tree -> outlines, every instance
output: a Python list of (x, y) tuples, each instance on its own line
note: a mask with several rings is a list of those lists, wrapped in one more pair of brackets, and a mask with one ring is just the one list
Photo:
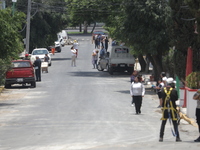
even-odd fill
[(5, 73), (9, 67), (12, 59), (14, 59), (18, 58), (19, 53), (23, 51), (23, 47), (22, 38), (19, 32), (21, 30), (25, 15), (22, 13), (16, 12), (14, 16), (12, 16), (12, 12), (10, 9), (6, 9), (4, 10), (0, 10), (0, 23), (1, 21), (0, 28), (0, 33), (1, 31), (0, 38), (1, 43), (0, 52), (0, 85), (3, 84), (4, 80)]

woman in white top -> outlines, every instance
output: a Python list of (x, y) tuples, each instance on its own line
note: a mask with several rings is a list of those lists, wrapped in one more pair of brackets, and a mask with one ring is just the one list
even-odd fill
[(141, 83), (142, 79), (142, 78), (137, 76), (136, 78), (135, 76), (134, 82), (132, 82), (131, 86), (130, 93), (134, 100), (135, 104), (136, 115), (137, 114), (141, 114), (142, 96), (143, 97), (144, 97), (145, 91), (144, 85)]
[(76, 64), (76, 51), (72, 45), (71, 50), (71, 57), (72, 55), (71, 60), (71, 66), (74, 66), (75, 68)]

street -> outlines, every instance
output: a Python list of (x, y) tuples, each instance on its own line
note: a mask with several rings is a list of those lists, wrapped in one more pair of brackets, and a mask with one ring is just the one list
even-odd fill
[(157, 95), (148, 88), (146, 88), (146, 93), (143, 99), (142, 111), (141, 115), (135, 115), (135, 108), (131, 107), (130, 84), (129, 80), (130, 76), (126, 73), (115, 73), (111, 76), (106, 72), (100, 72), (93, 68), (91, 61), (91, 56), (94, 46), (91, 42), (91, 36), (79, 36), (73, 38), (78, 40), (80, 45), (76, 62), (77, 67), (71, 67), (71, 55), (70, 51), (71, 45), (64, 46), (61, 53), (56, 53), (52, 57), (52, 65), (49, 69), (49, 73), (42, 73), (42, 81), (36, 83), (36, 88), (22, 87), (16, 85), (9, 89), (5, 89), (0, 96), (0, 150), (134, 150), (154, 150), (167, 149), (174, 150), (180, 149), (184, 150), (189, 149), (196, 150), (200, 148), (200, 143), (195, 143), (192, 141), (198, 137), (198, 132), (197, 128), (184, 122), (180, 126), (180, 136), (183, 142), (176, 142), (170, 130), (169, 121), (167, 123), (163, 142), (158, 142), (159, 136), (161, 114), (158, 105)]

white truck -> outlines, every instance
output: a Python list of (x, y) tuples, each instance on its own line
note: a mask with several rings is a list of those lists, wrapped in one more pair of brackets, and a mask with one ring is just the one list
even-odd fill
[(109, 48), (106, 54), (102, 57), (100, 59), (98, 63), (98, 67), (96, 68), (100, 71), (103, 71), (105, 68), (112, 76), (113, 72), (123, 72), (127, 71), (131, 75), (134, 69), (135, 59), (133, 55), (131, 54), (130, 53), (130, 49), (128, 47), (124, 46), (113, 46)]

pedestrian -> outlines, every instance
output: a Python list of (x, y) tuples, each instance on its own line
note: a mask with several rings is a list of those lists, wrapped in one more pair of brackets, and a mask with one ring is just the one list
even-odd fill
[(98, 48), (99, 48), (97, 36), (95, 36), (95, 49)]
[(131, 86), (130, 93), (134, 100), (135, 106), (136, 115), (137, 114), (141, 114), (142, 98), (143, 98), (145, 93), (145, 89), (143, 84), (141, 82), (142, 79), (138, 76), (136, 78), (135, 76), (134, 82), (132, 82)]
[[(198, 126), (199, 133), (199, 137), (195, 140), (193, 141), (196, 142), (200, 142), (200, 89), (194, 94), (193, 99), (196, 100), (197, 100), (196, 114), (196, 119)], [(200, 85), (200, 82), (199, 83)]]
[(108, 49), (108, 45), (109, 41), (107, 37), (107, 35), (104, 42), (105, 42), (105, 47), (106, 53)]
[(176, 108), (176, 102), (178, 99), (178, 93), (176, 89), (175, 90), (175, 85), (173, 79), (174, 78), (169, 78), (166, 80), (167, 86), (163, 88), (161, 92), (162, 92), (162, 101), (163, 99), (162, 106), (162, 116), (161, 120), (162, 120), (160, 131), (160, 135), (159, 142), (163, 142), (163, 139), (165, 127), (168, 118), (171, 126), (171, 121), (173, 124), (174, 129), (175, 130), (171, 129), (173, 134), (176, 138), (176, 142), (181, 142), (181, 141), (178, 129), (178, 110)]
[(164, 82), (164, 86), (168, 85), (167, 84), (166, 81), (167, 79), (166, 74), (167, 73), (163, 72), (160, 74), (163, 84)]
[[(137, 78), (138, 72), (138, 71), (133, 71), (132, 75), (130, 77), (130, 81), (132, 85), (132, 81), (133, 83), (136, 76)], [(131, 106), (134, 106), (134, 98), (132, 96)]]
[(48, 54), (45, 54), (44, 61), (45, 62), (49, 62), (49, 58)]
[(74, 39), (73, 47), (76, 51), (76, 59), (78, 55), (78, 48), (79, 44), (76, 39), (75, 41)]
[(100, 48), (101, 38), (101, 34), (98, 34), (97, 37), (97, 48), (99, 49)]
[(36, 81), (41, 81), (41, 60), (38, 55), (37, 57), (36, 55), (36, 59), (33, 64), (33, 65), (35, 69), (36, 79)]
[(92, 53), (92, 59), (93, 69), (95, 69), (95, 66), (97, 68), (98, 54), (99, 51), (95, 49)]
[(30, 54), (25, 54), (25, 58), (24, 56), (23, 60), (30, 60), (29, 55)]
[(156, 89), (156, 92), (158, 96), (159, 100), (159, 106), (156, 108), (161, 108), (162, 106), (162, 95), (161, 91), (164, 86), (164, 84), (161, 79), (159, 80), (158, 80), (157, 84), (158, 85), (153, 88)]
[(74, 49), (73, 45), (71, 48), (71, 66), (74, 67), (72, 66), (76, 67), (76, 58), (77, 54), (76, 56), (77, 52), (76, 49)]
[(105, 51), (104, 46), (101, 46), (100, 55), (100, 57), (101, 59), (105, 57), (106, 52)]
[(137, 75), (138, 75), (138, 71), (135, 70), (135, 72), (134, 70), (130, 77), (130, 82), (132, 83)]

